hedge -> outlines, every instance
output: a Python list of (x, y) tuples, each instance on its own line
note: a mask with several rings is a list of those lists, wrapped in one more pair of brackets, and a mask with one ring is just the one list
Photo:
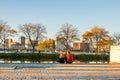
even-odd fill
[[(59, 59), (59, 54), (55, 53), (57, 54), (40, 53), (33, 53), (35, 54), (31, 53), (0, 53), (0, 59), (8, 60), (15, 61), (19, 60), (22, 61), (31, 61), (35, 62), (38, 61), (36, 62), (45, 61), (57, 61), (58, 57)], [(76, 60), (82, 62), (89, 62), (93, 61), (98, 62), (109, 62), (109, 55), (101, 54), (102, 55), (94, 54), (79, 54), (75, 55), (74, 53), (73, 57), (75, 61)]]
[(79, 60), (81, 62), (93, 62), (91, 61), (100, 62), (108, 62), (109, 64), (109, 55), (101, 54), (100, 55), (96, 54), (81, 54), (77, 55), (74, 55), (74, 59)]

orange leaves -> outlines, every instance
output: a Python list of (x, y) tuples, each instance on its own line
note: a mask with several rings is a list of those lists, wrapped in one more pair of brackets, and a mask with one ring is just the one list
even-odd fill
[(97, 34), (102, 34), (103, 35), (108, 33), (105, 29), (101, 28), (98, 26), (94, 26), (91, 30), (91, 31), (94, 35)]
[(98, 49), (101, 45), (102, 47), (100, 48), (104, 48), (106, 46), (111, 44), (111, 41), (110, 43), (111, 40), (110, 41), (108, 37), (110, 37), (106, 34), (109, 33), (103, 28), (98, 27), (100, 26), (94, 26), (93, 29), (92, 27), (90, 31), (86, 31), (82, 36), (84, 40), (88, 41), (89, 43), (95, 47), (96, 47), (97, 54), (99, 49)]
[(81, 36), (85, 39), (89, 39), (88, 38), (93, 36), (93, 34), (94, 33), (87, 31)]

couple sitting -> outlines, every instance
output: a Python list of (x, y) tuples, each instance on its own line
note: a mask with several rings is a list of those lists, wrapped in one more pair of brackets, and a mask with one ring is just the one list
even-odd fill
[(64, 62), (68, 63), (72, 63), (73, 61), (73, 57), (71, 53), (69, 52), (71, 51), (67, 51), (65, 56), (61, 51), (60, 53), (58, 62), (61, 63), (66, 63)]

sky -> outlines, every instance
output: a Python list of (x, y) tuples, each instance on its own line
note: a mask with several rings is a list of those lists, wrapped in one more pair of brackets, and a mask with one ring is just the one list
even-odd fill
[(23, 24), (30, 23), (41, 24), (46, 27), (47, 31), (47, 37), (50, 38), (55, 38), (55, 34), (59, 31), (62, 25), (63, 24), (68, 23), (74, 25), (79, 30), (80, 34), (84, 33), (84, 32), (89, 30), (94, 26), (98, 26), (105, 29), (106, 30), (111, 34), (112, 34), (115, 32), (120, 32), (120, 0), (0, 0), (0, 20), (2, 20), (4, 21), (14, 29), (18, 30), (18, 26)]

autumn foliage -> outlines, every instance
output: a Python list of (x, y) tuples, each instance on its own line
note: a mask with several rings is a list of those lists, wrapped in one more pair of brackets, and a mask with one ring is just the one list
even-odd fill
[(98, 26), (94, 26), (93, 29), (92, 27), (90, 31), (86, 31), (86, 32), (82, 34), (83, 41), (86, 42), (90, 43), (91, 52), (92, 51), (96, 51), (98, 53), (102, 51), (105, 51), (103, 52), (108, 51), (109, 51), (109, 48), (112, 43), (112, 40), (108, 34), (108, 31), (104, 30), (106, 29), (101, 28)]

